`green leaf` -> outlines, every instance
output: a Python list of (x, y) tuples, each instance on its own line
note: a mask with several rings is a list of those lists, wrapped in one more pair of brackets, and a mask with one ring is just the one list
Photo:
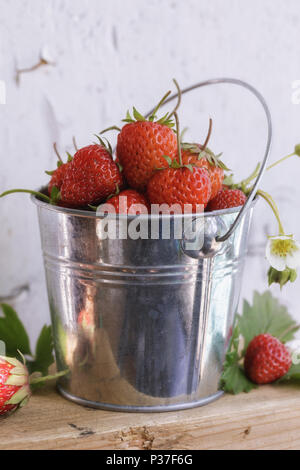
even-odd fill
[(300, 364), (292, 364), (289, 370), (278, 382), (295, 381), (299, 381), (300, 379)]
[(240, 333), (237, 323), (234, 328), (233, 333), (227, 354), (226, 353), (225, 361), (223, 367), (223, 372), (221, 378), (220, 387), (227, 393), (237, 394), (243, 392), (247, 393), (256, 387), (246, 376), (242, 367), (240, 363), (241, 357), (239, 353)]
[(193, 168), (194, 168), (192, 164), (188, 164), (183, 166), (189, 169), (189, 172), (190, 170), (193, 174)]
[(236, 394), (244, 392), (247, 393), (253, 389), (258, 387), (248, 379), (245, 374), (241, 366), (237, 363), (235, 363), (225, 369), (222, 375), (222, 389), (227, 393)]
[(5, 343), (6, 349), (6, 355), (11, 357), (15, 357), (19, 356), (18, 351), (19, 349), (23, 355), (31, 355), (29, 339), (23, 324), (19, 318), (17, 314), (13, 308), (6, 304), (0, 304), (4, 315), (3, 317), (0, 317), (0, 339)]
[(37, 372), (41, 372), (42, 375), (47, 375), (49, 366), (54, 363), (53, 348), (53, 341), (51, 327), (46, 325), (43, 327), (37, 342), (34, 360), (30, 364), (30, 373)]
[(289, 314), (286, 307), (280, 304), (278, 300), (272, 296), (270, 292), (266, 291), (265, 293), (261, 294), (254, 292), (253, 303), (251, 307), (247, 301), (244, 301), (243, 314), (242, 316), (238, 316), (238, 321), (240, 332), (244, 338), (244, 351), (252, 339), (259, 334), (268, 333), (280, 339), (283, 343), (292, 340), (294, 337), (294, 333), (300, 328)]
[(168, 155), (163, 155), (162, 158), (164, 158), (167, 162), (170, 167), (172, 165), (172, 161), (171, 157), (167, 156)]
[(50, 201), (51, 199), (51, 204), (56, 204), (57, 202), (60, 198), (60, 193), (59, 189), (55, 186), (53, 186), (51, 192)]
[(145, 117), (140, 114), (134, 106), (133, 108), (133, 115), (137, 122), (138, 121), (146, 121)]

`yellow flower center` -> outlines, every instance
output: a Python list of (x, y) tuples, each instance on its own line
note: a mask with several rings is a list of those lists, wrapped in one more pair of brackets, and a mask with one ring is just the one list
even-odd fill
[(289, 254), (292, 254), (293, 252), (298, 250), (298, 249), (295, 243), (292, 239), (274, 239), (276, 240), (272, 240), (271, 247), (271, 253), (276, 256), (285, 257)]

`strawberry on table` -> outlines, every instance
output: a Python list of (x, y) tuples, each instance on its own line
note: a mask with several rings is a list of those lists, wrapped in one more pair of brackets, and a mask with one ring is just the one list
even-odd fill
[(26, 366), (16, 359), (2, 356), (0, 356), (0, 416), (7, 414), (26, 404), (31, 394), (29, 383), (29, 375)]
[(291, 356), (284, 344), (280, 342), (280, 340), (269, 334), (260, 334), (253, 339), (248, 346), (245, 356), (244, 364), (245, 372), (248, 378), (257, 384), (265, 384), (274, 382), (284, 376), (289, 370), (292, 364)]

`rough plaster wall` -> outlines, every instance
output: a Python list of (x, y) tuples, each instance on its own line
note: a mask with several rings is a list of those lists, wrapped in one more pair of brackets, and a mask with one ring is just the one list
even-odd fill
[[(128, 107), (134, 104), (142, 111), (149, 110), (157, 99), (171, 86), (171, 78), (175, 76), (183, 87), (209, 77), (230, 76), (245, 79), (261, 90), (270, 105), (274, 121), (273, 160), (291, 151), (300, 137), (299, 127), (300, 107), (291, 103), (291, 81), (300, 79), (299, 42), (300, 5), (298, 0), (256, 0), (249, 2), (238, 0), (184, 0), (0, 0), (0, 78), (7, 84), (7, 105), (0, 105), (0, 189), (23, 187), (35, 188), (46, 182), (45, 169), (53, 169), (56, 160), (50, 145), (56, 140), (62, 149), (68, 149), (73, 134), (83, 146), (92, 140), (92, 134), (113, 123), (118, 123)], [(261, 157), (264, 148), (265, 126), (259, 106), (243, 91), (225, 87), (200, 91), (185, 99), (181, 113), (183, 124), (190, 125), (190, 137), (201, 139), (205, 134), (209, 115), (214, 119), (214, 132), (211, 145), (216, 151), (223, 151), (226, 162), (242, 176), (247, 174)], [(18, 307), (34, 338), (43, 323), (49, 322), (49, 318), (35, 206), (23, 195), (14, 195), (0, 202), (1, 225), (0, 238), (0, 297), (22, 283), (30, 283), (30, 293), (18, 302)], [(276, 169), (264, 179), (264, 188), (271, 191), (278, 202), (288, 231), (294, 231), (300, 239), (299, 202), (300, 191), (299, 180), (300, 162), (295, 159), (287, 164), (284, 170)], [(276, 233), (276, 226), (268, 209), (261, 201), (257, 208), (250, 240), (250, 255), (247, 262), (242, 296), (251, 297), (253, 289), (265, 290), (267, 264), (263, 261), (264, 232)], [(33, 65), (45, 47), (56, 64), (22, 76), (19, 88), (15, 81), (15, 69)], [(298, 309), (299, 282), (280, 294), (277, 288), (273, 290), (289, 304), (294, 315), (300, 317)]]

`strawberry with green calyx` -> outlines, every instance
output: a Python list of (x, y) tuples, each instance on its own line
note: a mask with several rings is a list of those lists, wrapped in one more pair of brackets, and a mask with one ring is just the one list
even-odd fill
[(224, 170), (228, 171), (229, 170), (225, 164), (220, 160), (222, 154), (216, 155), (207, 147), (211, 134), (212, 128), (212, 121), (210, 118), (209, 123), (209, 128), (207, 136), (203, 145), (195, 143), (181, 143), (182, 153), (182, 160), (183, 164), (193, 164), (196, 166), (203, 167), (207, 169), (209, 173), (211, 181), (212, 187), (211, 198), (215, 197), (219, 191), (221, 189), (224, 177)]
[(147, 119), (133, 107), (133, 117), (128, 111), (125, 119), (123, 120), (126, 124), (121, 129), (114, 127), (119, 130), (116, 152), (117, 158), (123, 169), (126, 180), (131, 188), (144, 192), (149, 181), (156, 167), (167, 167), (167, 163), (163, 157), (165, 154), (175, 159), (177, 151), (177, 140), (176, 133), (171, 129), (174, 125), (173, 117), (180, 104), (181, 98), (181, 92), (175, 79), (174, 82), (178, 90), (178, 101), (174, 110), (157, 119), (156, 115), (160, 107), (166, 100), (170, 93), (169, 91), (160, 101), (148, 119)]
[[(67, 168), (69, 164), (72, 160), (72, 156), (68, 151), (67, 154), (68, 160), (64, 163), (57, 149), (56, 143), (54, 143), (53, 146), (55, 152), (58, 158), (57, 164), (57, 168), (52, 171), (46, 171), (45, 173), (52, 177), (48, 185), (48, 192), (49, 196), (43, 193), (36, 191), (25, 189), (15, 189), (6, 191), (0, 195), (0, 197), (15, 193), (27, 193), (35, 196), (43, 201), (51, 204), (56, 205), (59, 199), (59, 191), (63, 181)], [(75, 140), (74, 141), (74, 145), (76, 145)]]
[(36, 377), (36, 373), (30, 376), (24, 360), (23, 364), (15, 358), (0, 356), (0, 418), (8, 415), (27, 404), (28, 401), (32, 393), (31, 386), (36, 386), (37, 384), (41, 384), (49, 380), (52, 380), (67, 374), (68, 371), (64, 371), (52, 376)]
[[(205, 168), (196, 166), (192, 164), (183, 165), (181, 154), (181, 146), (178, 140), (178, 159), (173, 159), (169, 156), (165, 156), (165, 159), (168, 164), (168, 168), (158, 168), (150, 180), (147, 187), (147, 192), (148, 198), (151, 204), (167, 204), (169, 207), (175, 204), (179, 205), (184, 212), (186, 204), (191, 206), (193, 213), (198, 211), (206, 206), (211, 196), (211, 183), (208, 172)], [(180, 135), (179, 130), (179, 121), (176, 111), (175, 117), (177, 128), (177, 134)]]
[(65, 164), (60, 164), (57, 170), (52, 176), (49, 189), (51, 190), (50, 197), (42, 193), (25, 189), (18, 189), (6, 191), (0, 195), (0, 197), (13, 193), (23, 192), (32, 194), (46, 202), (51, 204), (74, 208), (78, 208), (99, 203), (115, 190), (116, 183), (122, 188), (124, 180), (117, 164), (113, 161), (110, 146), (106, 146), (101, 138), (101, 145), (97, 144), (91, 145), (78, 150), (70, 161)]
[[(67, 154), (68, 157), (67, 162), (63, 162), (63, 161), (57, 149), (56, 143), (53, 144), (53, 145), (56, 155), (58, 156), (57, 167), (55, 170), (51, 171), (46, 171), (47, 176), (48, 175), (52, 177), (48, 185), (48, 191), (50, 198), (52, 193), (52, 190), (55, 186), (59, 191), (61, 187), (69, 164), (72, 160), (73, 158), (72, 156), (68, 151)], [(75, 141), (73, 145), (76, 145)]]
[(253, 382), (257, 384), (268, 384), (282, 378), (289, 370), (292, 364), (292, 361), (290, 353), (283, 343), (277, 338), (267, 333), (256, 335), (249, 344), (246, 351), (244, 362), (245, 375)]
[(220, 387), (226, 392), (235, 394), (243, 392), (248, 392), (261, 383), (270, 383), (277, 380), (286, 381), (293, 379), (299, 381), (299, 365), (291, 364), (291, 353), (284, 345), (294, 339), (294, 334), (299, 330), (299, 326), (289, 314), (286, 308), (279, 303), (272, 295), (267, 291), (262, 294), (255, 292), (252, 306), (244, 300), (243, 314), (236, 317), (231, 340), (224, 362)]
[(115, 190), (116, 185), (123, 186), (123, 178), (118, 166), (112, 159), (111, 148), (100, 144), (95, 144), (83, 148), (77, 151), (74, 156), (67, 169), (60, 191), (59, 200), (65, 205), (76, 208), (91, 205), (95, 205), (101, 202)]

